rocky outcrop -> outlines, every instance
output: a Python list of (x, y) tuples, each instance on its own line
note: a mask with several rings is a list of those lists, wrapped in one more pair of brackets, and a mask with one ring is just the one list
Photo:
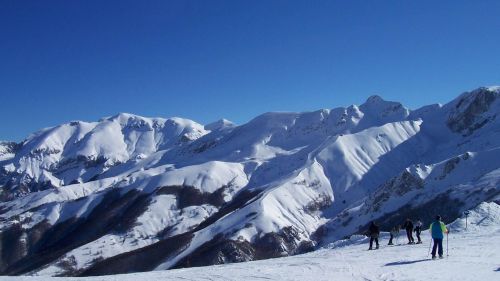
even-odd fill
[(459, 99), (450, 115), (449, 116), (447, 122), (448, 127), (453, 131), (462, 134), (466, 136), (471, 134), (493, 120), (497, 117), (498, 112), (487, 112), (490, 110), (490, 106), (497, 100), (500, 94), (497, 90), (492, 90), (488, 88), (481, 88), (466, 94)]
[(22, 146), (22, 144), (20, 144), (13, 142), (8, 142), (0, 141), (0, 161), (1, 161), (3, 156), (5, 156), (9, 154), (13, 154), (17, 153)]
[(278, 233), (272, 232), (264, 234), (252, 242), (241, 240), (231, 240), (221, 235), (216, 236), (210, 241), (197, 248), (197, 250), (184, 258), (173, 267), (176, 268), (199, 266), (240, 262), (280, 257), (308, 252), (314, 249), (315, 244), (311, 241), (301, 241), (298, 231), (293, 227), (285, 227)]
[(16, 222), (0, 232), (0, 246), (2, 250), (2, 259), (0, 263), (0, 274), (7, 275), (14, 275), (26, 273), (50, 262), (54, 261), (69, 250), (85, 244), (111, 232), (123, 232), (129, 229), (136, 219), (145, 209), (148, 205), (149, 196), (133, 190), (123, 195), (117, 189), (108, 191), (102, 200), (92, 211), (88, 216), (80, 218), (70, 218), (62, 222), (52, 225), (46, 220), (40, 222), (29, 228), (22, 227), (30, 223), (29, 218)]
[(395, 196), (400, 197), (410, 192), (424, 187), (424, 182), (422, 179), (406, 170), (398, 176), (391, 179), (387, 182), (378, 188), (378, 190), (367, 200), (369, 200), (366, 204), (369, 208), (368, 212), (377, 212), (390, 198)]

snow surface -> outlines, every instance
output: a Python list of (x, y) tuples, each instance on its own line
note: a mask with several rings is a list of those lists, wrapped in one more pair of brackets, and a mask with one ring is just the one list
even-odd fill
[(423, 232), (423, 245), (405, 245), (403, 236), (399, 238), (396, 246), (386, 246), (388, 233), (383, 233), (381, 240), (381, 249), (374, 251), (367, 251), (367, 238), (355, 235), (348, 240), (337, 241), (322, 249), (306, 254), (282, 258), (234, 264), (131, 274), (75, 278), (65, 277), (59, 278), (36, 276), (0, 277), (0, 281), (80, 281), (185, 280), (299, 280), (303, 281), (340, 280), (479, 280), (498, 280), (500, 272), (500, 246), (497, 241), (500, 236), (500, 206), (495, 203), (483, 203), (469, 213), (468, 228), (465, 230), (465, 219), (461, 218), (451, 224), (447, 252), (445, 240), (444, 246), (446, 259), (432, 261), (428, 255), (430, 236), (428, 231)]

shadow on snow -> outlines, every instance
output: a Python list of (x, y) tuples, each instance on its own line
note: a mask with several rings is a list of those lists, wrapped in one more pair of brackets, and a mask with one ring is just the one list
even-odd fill
[(427, 261), (429, 261), (429, 259), (420, 259), (422, 260), (406, 261), (401, 261), (389, 263), (385, 264), (385, 266), (389, 266), (404, 265), (417, 263)]

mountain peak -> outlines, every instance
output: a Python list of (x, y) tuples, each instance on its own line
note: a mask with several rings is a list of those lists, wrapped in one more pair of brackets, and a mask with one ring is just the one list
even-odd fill
[(488, 91), (498, 93), (500, 93), (500, 86), (489, 86), (485, 87)]
[(234, 123), (226, 119), (223, 118), (211, 123), (204, 126), (204, 129), (207, 130), (214, 131), (224, 129), (230, 127), (234, 127), (235, 125)]
[(110, 120), (108, 121), (114, 121), (116, 120), (120, 122), (132, 119), (150, 119), (141, 116), (129, 113), (122, 112), (112, 116), (103, 118), (98, 121)]
[(478, 129), (495, 120), (498, 110), (498, 105), (497, 101), (500, 96), (500, 87), (494, 86), (492, 87), (481, 87), (471, 91), (464, 93), (456, 99), (447, 105), (450, 110), (449, 117), (447, 121), (447, 125), (452, 131), (461, 133), (464, 135), (469, 135)]
[(469, 106), (467, 105), (472, 102), (476, 102), (480, 103), (484, 99), (489, 100), (490, 103), (500, 95), (500, 86), (489, 86), (487, 87), (480, 87), (470, 91), (465, 92), (451, 102), (449, 104), (457, 108)]
[(118, 113), (112, 116), (110, 119), (123, 118), (128, 118), (137, 117), (137, 115), (125, 112), (121, 112), (119, 113)]
[(366, 100), (367, 101), (358, 107), (363, 113), (368, 114), (377, 118), (381, 118), (387, 122), (392, 122), (402, 120), (406, 118), (409, 114), (409, 110), (400, 103), (398, 102), (384, 100), (383, 98), (378, 95), (372, 95)]
[(382, 96), (377, 95), (373, 95), (371, 96), (367, 99), (365, 103), (377, 103), (386, 101), (381, 97)]

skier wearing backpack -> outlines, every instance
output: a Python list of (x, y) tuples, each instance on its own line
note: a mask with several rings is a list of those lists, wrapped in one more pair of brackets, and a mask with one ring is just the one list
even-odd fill
[(379, 249), (379, 242), (378, 240), (380, 232), (379, 226), (373, 221), (372, 221), (369, 227), (369, 231), (368, 231), (370, 238), (370, 242), (369, 249), (367, 250), (372, 250), (373, 242), (374, 240), (376, 244), (376, 249)]
[(408, 244), (415, 244), (414, 239), (412, 234), (414, 226), (410, 218), (407, 218), (406, 222), (404, 223), (403, 227), (406, 231), (408, 240), (409, 241)]
[(438, 250), (439, 258), (442, 259), (443, 257), (443, 246), (442, 244), (444, 236), (443, 233), (448, 233), (448, 231), (445, 225), (441, 220), (441, 217), (438, 215), (433, 223), (431, 223), (430, 228), (431, 235), (434, 242), (432, 250), (432, 259), (436, 259), (436, 249)]
[(420, 235), (421, 234), (422, 226), (423, 225), (420, 219), (417, 219), (416, 223), (415, 224), (415, 230), (414, 230), (416, 234), (418, 240), (416, 244), (421, 244), (422, 242)]

